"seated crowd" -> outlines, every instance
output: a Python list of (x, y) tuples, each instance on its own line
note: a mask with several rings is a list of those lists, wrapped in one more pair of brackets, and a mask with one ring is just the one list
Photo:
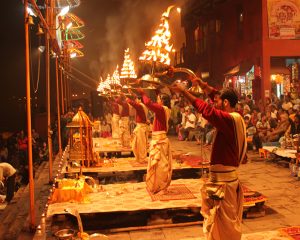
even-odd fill
[[(248, 96), (241, 96), (239, 102), (236, 107), (236, 111), (240, 113), (244, 118), (246, 126), (248, 141), (250, 149), (257, 150), (262, 147), (263, 144), (269, 144), (275, 142), (280, 143), (285, 138), (292, 137), (300, 133), (300, 99), (294, 99), (293, 101), (289, 95), (279, 97), (278, 99), (274, 94), (271, 98), (266, 98), (265, 102), (259, 101), (256, 105), (249, 94)], [(194, 111), (193, 107), (184, 101), (182, 97), (178, 97), (174, 94), (172, 97), (171, 120), (171, 131), (176, 132), (179, 140), (196, 140), (198, 145), (202, 140), (205, 146), (213, 142), (215, 130), (200, 114)], [(207, 97), (206, 101), (211, 104), (214, 104)]]
[[(6, 191), (6, 202), (10, 202), (13, 197), (15, 191), (16, 191), (23, 185), (27, 185), (29, 181), (28, 166), (28, 137), (24, 130), (13, 133), (5, 132), (0, 135), (0, 195), (5, 195)], [(48, 161), (49, 157), (47, 139), (42, 139), (39, 135), (39, 133), (32, 128), (32, 147), (33, 169), (34, 174), (43, 161)], [(70, 111), (61, 117), (61, 127), (63, 147), (66, 147), (68, 141), (66, 124), (71, 121), (74, 114)], [(57, 123), (52, 129), (53, 154), (58, 153), (57, 136)], [(4, 200), (0, 197), (0, 202)], [(13, 181), (9, 180), (13, 177)]]
[[(236, 107), (236, 111), (240, 113), (244, 118), (246, 126), (248, 145), (250, 149), (257, 150), (265, 144), (282, 141), (282, 137), (293, 136), (300, 133), (300, 99), (294, 99), (293, 101), (289, 95), (282, 96), (278, 98), (274, 95), (270, 98), (266, 98), (265, 101), (260, 101), (256, 103), (252, 100), (251, 95), (242, 95)], [(196, 141), (197, 145), (203, 142), (204, 146), (212, 144), (216, 130), (213, 126), (202, 117), (201, 114), (196, 112), (191, 104), (190, 104), (181, 96), (173, 94), (171, 100), (171, 110), (169, 128), (169, 134), (177, 135), (179, 141)], [(109, 108), (106, 107), (104, 117), (95, 119), (93, 137), (111, 137), (111, 121), (112, 115)], [(135, 128), (134, 116), (130, 116), (130, 127), (131, 131)], [(148, 118), (150, 126), (153, 119), (150, 110)], [(214, 102), (209, 98), (204, 99), (210, 104)]]

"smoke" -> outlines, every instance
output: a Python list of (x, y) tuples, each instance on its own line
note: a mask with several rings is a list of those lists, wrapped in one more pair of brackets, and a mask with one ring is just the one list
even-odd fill
[[(117, 64), (122, 67), (124, 51), (129, 46), (132, 58), (136, 65), (138, 65), (138, 58), (144, 49), (144, 43), (150, 39), (160, 22), (160, 16), (167, 8), (170, 5), (176, 4), (177, 6), (181, 6), (184, 1), (175, 1), (167, 0), (163, 1), (159, 0), (154, 0), (150, 1), (146, 0), (121, 0), (117, 1), (114, 1), (115, 6), (112, 6), (115, 11), (108, 12), (105, 18), (105, 34), (99, 42), (99, 55), (98, 59), (99, 63), (99, 68), (98, 73), (105, 78), (107, 73), (112, 73)], [(183, 31), (177, 33), (176, 31), (180, 28), (180, 17), (176, 11), (172, 12), (172, 16), (169, 17), (175, 20), (170, 21), (170, 25), (178, 25), (174, 28), (171, 26), (171, 31), (175, 29), (172, 37), (177, 46), (179, 41), (181, 45), (184, 40)], [(94, 62), (90, 62), (90, 70), (96, 71)], [(178, 38), (182, 40), (175, 40)]]

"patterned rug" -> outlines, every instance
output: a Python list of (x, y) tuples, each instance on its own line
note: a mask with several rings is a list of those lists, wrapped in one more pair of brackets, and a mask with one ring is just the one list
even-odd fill
[(186, 184), (173, 184), (175, 185), (170, 185), (167, 190), (167, 193), (159, 195), (157, 194), (153, 194), (148, 191), (149, 194), (153, 202), (154, 201), (163, 201), (176, 200), (193, 199), (197, 197), (184, 185)]
[(281, 231), (287, 235), (292, 239), (296, 240), (300, 240), (300, 226), (293, 226), (295, 227), (290, 227), (284, 228), (279, 231)]
[(205, 159), (204, 160), (201, 156), (189, 155), (180, 155), (178, 159), (178, 161), (181, 161), (188, 165), (188, 166), (193, 167), (198, 167), (203, 164), (204, 165), (210, 164), (209, 163), (209, 161)]
[(258, 192), (254, 191), (253, 191), (247, 187), (246, 186), (242, 185), (242, 187), (244, 195), (244, 206), (255, 205), (255, 204), (260, 202), (264, 202), (268, 199), (265, 196)]

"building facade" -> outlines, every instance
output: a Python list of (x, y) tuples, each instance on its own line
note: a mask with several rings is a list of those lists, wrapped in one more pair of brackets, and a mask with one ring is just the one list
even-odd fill
[(209, 82), (219, 87), (223, 85), (236, 88), (240, 94), (252, 95), (255, 100), (261, 99), (275, 95), (279, 96), (291, 92), (295, 98), (299, 90), (299, 83), (300, 29), (300, 0), (190, 0), (185, 3), (182, 13), (182, 24), (185, 30), (186, 44), (184, 51), (184, 65), (198, 72), (206, 73)]

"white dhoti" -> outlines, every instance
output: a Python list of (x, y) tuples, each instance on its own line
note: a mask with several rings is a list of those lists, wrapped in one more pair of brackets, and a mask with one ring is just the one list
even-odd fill
[(152, 193), (157, 193), (167, 189), (171, 182), (172, 172), (172, 157), (170, 145), (169, 140), (166, 135), (166, 131), (162, 131), (158, 132), (152, 132), (152, 140), (150, 146), (149, 160), (148, 163), (146, 181), (147, 189)]
[(112, 138), (119, 138), (120, 136), (119, 130), (119, 126), (120, 116), (116, 114), (113, 114), (112, 121)]
[(144, 123), (137, 123), (137, 125), (134, 130), (133, 133), (132, 147), (134, 155), (135, 155), (135, 159), (137, 162), (142, 163), (147, 161), (147, 155), (148, 135), (148, 125)]
[(119, 122), (120, 132), (120, 137), (121, 143), (123, 147), (130, 147), (130, 140), (129, 123), (129, 117), (121, 117)]
[(203, 230), (208, 240), (240, 240), (242, 235), (241, 226), (242, 228), (243, 199), (243, 194), (240, 182), (239, 182), (235, 168), (221, 165), (222, 164), (212, 165), (210, 171), (210, 180), (204, 184), (201, 190), (202, 196), (202, 202), (201, 213), (204, 218)]

